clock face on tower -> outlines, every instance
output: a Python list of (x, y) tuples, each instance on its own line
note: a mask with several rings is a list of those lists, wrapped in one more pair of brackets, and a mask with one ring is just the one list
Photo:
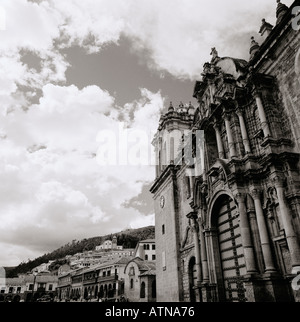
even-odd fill
[(163, 208), (164, 208), (165, 202), (165, 197), (163, 196), (161, 196), (160, 201), (160, 207)]

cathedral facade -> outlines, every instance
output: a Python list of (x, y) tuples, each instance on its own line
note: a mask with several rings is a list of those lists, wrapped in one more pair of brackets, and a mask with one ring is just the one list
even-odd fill
[(300, 271), (300, 33), (295, 26), (295, 10), (300, 4), (298, 0), (290, 8), (278, 1), (276, 26), (272, 25), (263, 19), (260, 31), (263, 41), (251, 40), (249, 61), (227, 57), (220, 57), (216, 49), (212, 49), (210, 62), (203, 66), (202, 80), (195, 83), (193, 96), (198, 102), (197, 107), (182, 104), (177, 108), (171, 104), (167, 112), (161, 116), (158, 130), (153, 142), (156, 149), (157, 167), (156, 172), (157, 176), (151, 188), (155, 206), (156, 264), (157, 302), (283, 302), (300, 301), (300, 292), (297, 283)]

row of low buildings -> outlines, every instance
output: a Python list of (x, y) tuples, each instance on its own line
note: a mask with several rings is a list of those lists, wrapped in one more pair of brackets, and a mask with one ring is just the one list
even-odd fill
[(132, 255), (114, 259), (110, 261), (94, 265), (87, 268), (81, 268), (66, 270), (63, 274), (58, 276), (58, 283), (57, 294), (59, 301), (67, 301), (71, 300), (80, 301), (99, 301), (100, 299), (108, 301), (117, 301), (123, 298), (129, 301), (136, 302), (156, 302), (155, 255), (155, 240), (146, 240), (138, 243)]
[(51, 298), (54, 299), (56, 295), (56, 291), (58, 284), (58, 277), (49, 273), (45, 272), (37, 272), (37, 275), (31, 274), (33, 273), (20, 275), (16, 278), (2, 278), (0, 286), (0, 302), (30, 302), (33, 300), (35, 301), (45, 295), (47, 295)]
[(0, 278), (0, 302), (7, 301), (22, 301), (26, 302), (35, 301), (46, 295), (54, 300), (63, 301), (68, 301), (72, 300), (81, 301), (97, 301), (101, 299), (111, 301), (115, 301), (124, 298), (130, 301), (137, 302), (141, 301), (146, 302), (156, 302), (155, 256), (155, 240), (145, 240), (138, 243), (135, 249), (124, 250), (119, 247), (100, 249), (106, 253), (106, 257), (98, 263), (94, 264), (90, 261), (88, 266), (64, 264), (54, 274), (48, 271), (48, 265), (41, 265), (35, 268), (31, 273), (22, 275), (17, 278)]

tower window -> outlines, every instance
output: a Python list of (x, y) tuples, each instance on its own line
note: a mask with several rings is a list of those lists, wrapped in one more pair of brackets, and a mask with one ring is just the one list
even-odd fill
[(163, 252), (162, 253), (162, 263), (163, 271), (166, 271), (166, 255), (165, 251)]
[(165, 232), (165, 225), (162, 225), (162, 233), (164, 236)]

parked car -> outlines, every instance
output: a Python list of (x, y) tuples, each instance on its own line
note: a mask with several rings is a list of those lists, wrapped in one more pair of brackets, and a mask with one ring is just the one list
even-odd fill
[(41, 298), (37, 299), (37, 302), (53, 302), (53, 299), (48, 295), (43, 295)]

